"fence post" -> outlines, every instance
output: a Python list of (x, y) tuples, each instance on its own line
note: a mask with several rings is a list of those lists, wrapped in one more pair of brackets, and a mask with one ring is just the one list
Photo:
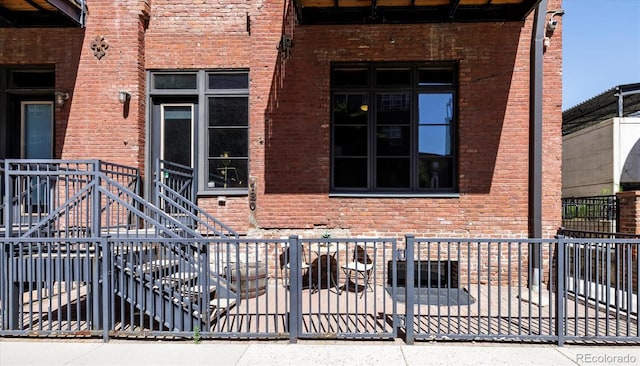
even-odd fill
[(102, 237), (100, 241), (100, 251), (99, 256), (102, 269), (102, 279), (101, 283), (102, 291), (102, 298), (100, 304), (102, 307), (102, 322), (101, 322), (103, 334), (103, 342), (108, 342), (109, 338), (109, 326), (110, 322), (109, 316), (111, 308), (114, 304), (113, 297), (114, 296), (111, 287), (112, 282), (109, 275), (111, 269), (110, 256), (110, 247), (106, 237)]
[[(101, 237), (101, 206), (102, 204), (100, 196), (101, 179), (100, 164), (100, 160), (95, 160), (93, 170), (93, 192), (91, 206), (92, 204), (91, 218), (92, 222), (90, 223), (91, 231), (91, 235), (94, 237)], [(107, 227), (109, 227), (111, 223), (106, 223)]]
[(565, 295), (565, 243), (564, 236), (558, 235), (556, 242), (556, 251), (557, 255), (556, 272), (556, 317), (556, 334), (558, 338), (558, 346), (563, 346), (565, 339), (565, 311), (564, 306), (566, 293)]
[(405, 304), (405, 320), (404, 324), (405, 328), (405, 342), (410, 345), (414, 343), (414, 295), (415, 291), (414, 286), (414, 253), (415, 237), (412, 233), (405, 235)]
[(289, 317), (289, 343), (297, 343), (297, 342), (301, 328), (301, 314), (302, 310), (301, 305), (301, 274), (300, 270), (301, 264), (301, 256), (302, 252), (299, 249), (299, 243), (298, 236), (293, 235), (289, 237), (289, 259), (290, 263), (289, 276), (290, 306)]
[(100, 265), (101, 259), (102, 245), (100, 241), (95, 241), (91, 242), (87, 242), (87, 253), (90, 253), (91, 246), (95, 248), (95, 254), (93, 258), (89, 255), (87, 255), (87, 264), (91, 270), (90, 277), (91, 275), (90, 289), (88, 289), (88, 300), (92, 306), (92, 313), (87, 315), (90, 330), (99, 330), (103, 324), (102, 315), (103, 317), (100, 307), (104, 307), (104, 300), (100, 282), (101, 270)]

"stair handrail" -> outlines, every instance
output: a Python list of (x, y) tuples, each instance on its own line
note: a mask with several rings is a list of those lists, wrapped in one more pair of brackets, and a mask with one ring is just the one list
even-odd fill
[[(167, 205), (185, 215), (203, 226), (209, 231), (202, 236), (210, 236), (212, 232), (215, 236), (236, 238), (240, 235), (231, 228), (202, 209), (195, 202), (195, 195), (193, 191), (195, 176), (192, 168), (184, 165), (164, 160), (156, 159), (156, 170), (157, 174), (154, 175), (154, 185), (156, 193), (156, 206), (161, 207)], [(188, 191), (177, 191), (162, 181), (163, 177), (170, 174), (186, 178), (185, 180)]]

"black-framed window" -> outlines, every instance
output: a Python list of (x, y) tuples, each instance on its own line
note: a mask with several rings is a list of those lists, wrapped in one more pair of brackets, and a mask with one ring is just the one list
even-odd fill
[[(167, 145), (178, 140), (178, 132), (192, 140), (182, 142), (186, 149), (192, 147), (194, 156), (193, 167), (198, 177), (198, 192), (206, 194), (246, 194), (248, 186), (249, 168), (249, 148), (248, 144), (249, 126), (249, 71), (244, 69), (225, 70), (186, 70), (182, 71), (160, 70), (150, 72), (150, 81), (149, 85), (151, 101), (159, 105), (159, 109), (176, 108), (183, 110), (193, 110), (193, 114), (188, 121), (181, 123), (182, 128), (193, 123), (195, 133), (191, 134), (181, 131), (174, 131), (158, 143)], [(160, 155), (168, 149), (157, 148)], [(167, 126), (154, 128), (165, 131)], [(167, 124), (167, 117), (159, 123)]]
[(457, 69), (455, 63), (416, 63), (386, 64), (334, 64), (331, 71), (332, 101), (332, 140), (331, 187), (333, 192), (390, 193), (434, 193), (457, 192), (456, 126), (457, 84)]
[(249, 151), (248, 147), (249, 121), (249, 81), (248, 72), (230, 72), (210, 72), (206, 74), (207, 84), (206, 96), (207, 100), (206, 120), (207, 124), (205, 154), (207, 161), (205, 165), (207, 181), (206, 190), (221, 190), (246, 189), (248, 185), (248, 159)]

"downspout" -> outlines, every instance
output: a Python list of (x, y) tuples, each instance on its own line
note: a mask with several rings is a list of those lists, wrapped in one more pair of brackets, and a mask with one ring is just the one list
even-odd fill
[[(547, 0), (541, 0), (535, 11), (530, 58), (530, 92), (529, 103), (530, 107), (529, 132), (529, 206), (528, 214), (529, 220), (529, 238), (542, 238), (542, 132), (543, 118), (542, 114), (543, 98), (543, 57)], [(530, 251), (530, 267), (532, 271), (530, 275), (530, 288), (534, 294), (539, 290), (541, 265), (539, 245), (532, 244)]]

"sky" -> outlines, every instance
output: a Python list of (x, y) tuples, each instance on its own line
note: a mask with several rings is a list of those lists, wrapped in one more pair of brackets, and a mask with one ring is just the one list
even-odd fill
[(561, 18), (563, 37), (563, 105), (562, 110), (566, 110), (618, 85), (636, 83), (640, 83), (640, 0), (563, 0), (562, 7), (566, 13)]

